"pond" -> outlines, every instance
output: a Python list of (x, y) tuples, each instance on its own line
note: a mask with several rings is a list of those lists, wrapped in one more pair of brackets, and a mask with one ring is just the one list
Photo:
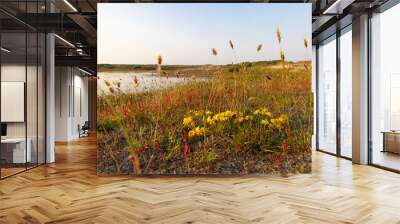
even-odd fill
[[(154, 90), (172, 87), (180, 84), (184, 84), (188, 82), (193, 81), (193, 78), (185, 76), (178, 77), (176, 76), (162, 76), (156, 73), (144, 72), (140, 73), (130, 72), (98, 72), (98, 83), (97, 94), (106, 94), (110, 93), (108, 88), (106, 84), (106, 81), (110, 83), (115, 87), (117, 83), (121, 84), (119, 88), (122, 93), (139, 93)], [(197, 77), (195, 81), (205, 81), (208, 79), (204, 77)]]

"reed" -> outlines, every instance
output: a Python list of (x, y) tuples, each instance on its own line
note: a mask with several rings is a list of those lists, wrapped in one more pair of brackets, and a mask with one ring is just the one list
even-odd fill
[(256, 51), (259, 52), (262, 50), (263, 44), (258, 44), (260, 45), (257, 45)]
[(157, 73), (159, 73), (160, 75), (161, 71), (162, 61), (162, 57), (159, 53), (156, 58), (157, 68)]

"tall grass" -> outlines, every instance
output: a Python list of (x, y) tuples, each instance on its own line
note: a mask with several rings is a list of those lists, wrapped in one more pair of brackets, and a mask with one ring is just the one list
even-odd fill
[[(208, 81), (197, 82), (195, 75), (188, 83), (172, 87), (138, 93), (121, 93), (118, 83), (106, 83), (110, 93), (98, 96), (98, 144), (104, 155), (112, 160), (117, 172), (122, 172), (121, 164), (128, 159), (132, 163), (133, 173), (144, 174), (156, 169), (183, 169), (187, 171), (216, 170), (221, 166), (234, 166), (238, 169), (247, 169), (250, 161), (255, 160), (262, 161), (271, 155), (287, 159), (291, 155), (310, 151), (312, 127), (312, 118), (311, 75), (308, 69), (309, 61), (303, 67), (296, 63), (290, 67), (285, 66), (285, 58), (281, 45), (282, 37), (278, 27), (276, 34), (280, 47), (281, 67), (266, 63), (242, 63), (223, 66), (216, 65), (215, 69), (208, 71)], [(218, 53), (217, 49), (211, 47), (211, 53), (217, 61)], [(162, 57), (157, 55), (157, 64), (161, 71)], [(139, 87), (140, 83), (136, 78), (131, 84)], [(234, 51), (235, 47), (231, 39), (228, 46)], [(262, 43), (256, 47), (256, 53), (262, 50)], [(237, 55), (233, 51), (234, 61)]]

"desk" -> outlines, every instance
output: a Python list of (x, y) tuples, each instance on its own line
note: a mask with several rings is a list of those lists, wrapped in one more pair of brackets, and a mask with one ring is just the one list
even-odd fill
[(381, 152), (390, 152), (398, 154), (400, 154), (400, 132), (398, 131), (384, 131), (386, 132), (382, 132), (383, 136), (383, 151)]
[(1, 154), (2, 158), (3, 159), (8, 163), (20, 164), (21, 163), (31, 162), (31, 148), (32, 142), (30, 138), (29, 137), (26, 141), (28, 143), (25, 151), (25, 138), (4, 138), (6, 139), (1, 139), (2, 150)]

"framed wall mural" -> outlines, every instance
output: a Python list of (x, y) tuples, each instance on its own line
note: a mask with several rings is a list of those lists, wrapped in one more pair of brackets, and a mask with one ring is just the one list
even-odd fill
[(311, 4), (266, 4), (262, 3), (204, 4), (98, 4), (98, 165), (97, 170), (99, 174), (152, 175), (187, 175), (210, 174), (222, 175), (237, 174), (272, 174), (285, 175), (311, 172), (311, 140), (313, 124), (313, 105), (311, 89), (311, 48), (309, 42), (311, 35)]

